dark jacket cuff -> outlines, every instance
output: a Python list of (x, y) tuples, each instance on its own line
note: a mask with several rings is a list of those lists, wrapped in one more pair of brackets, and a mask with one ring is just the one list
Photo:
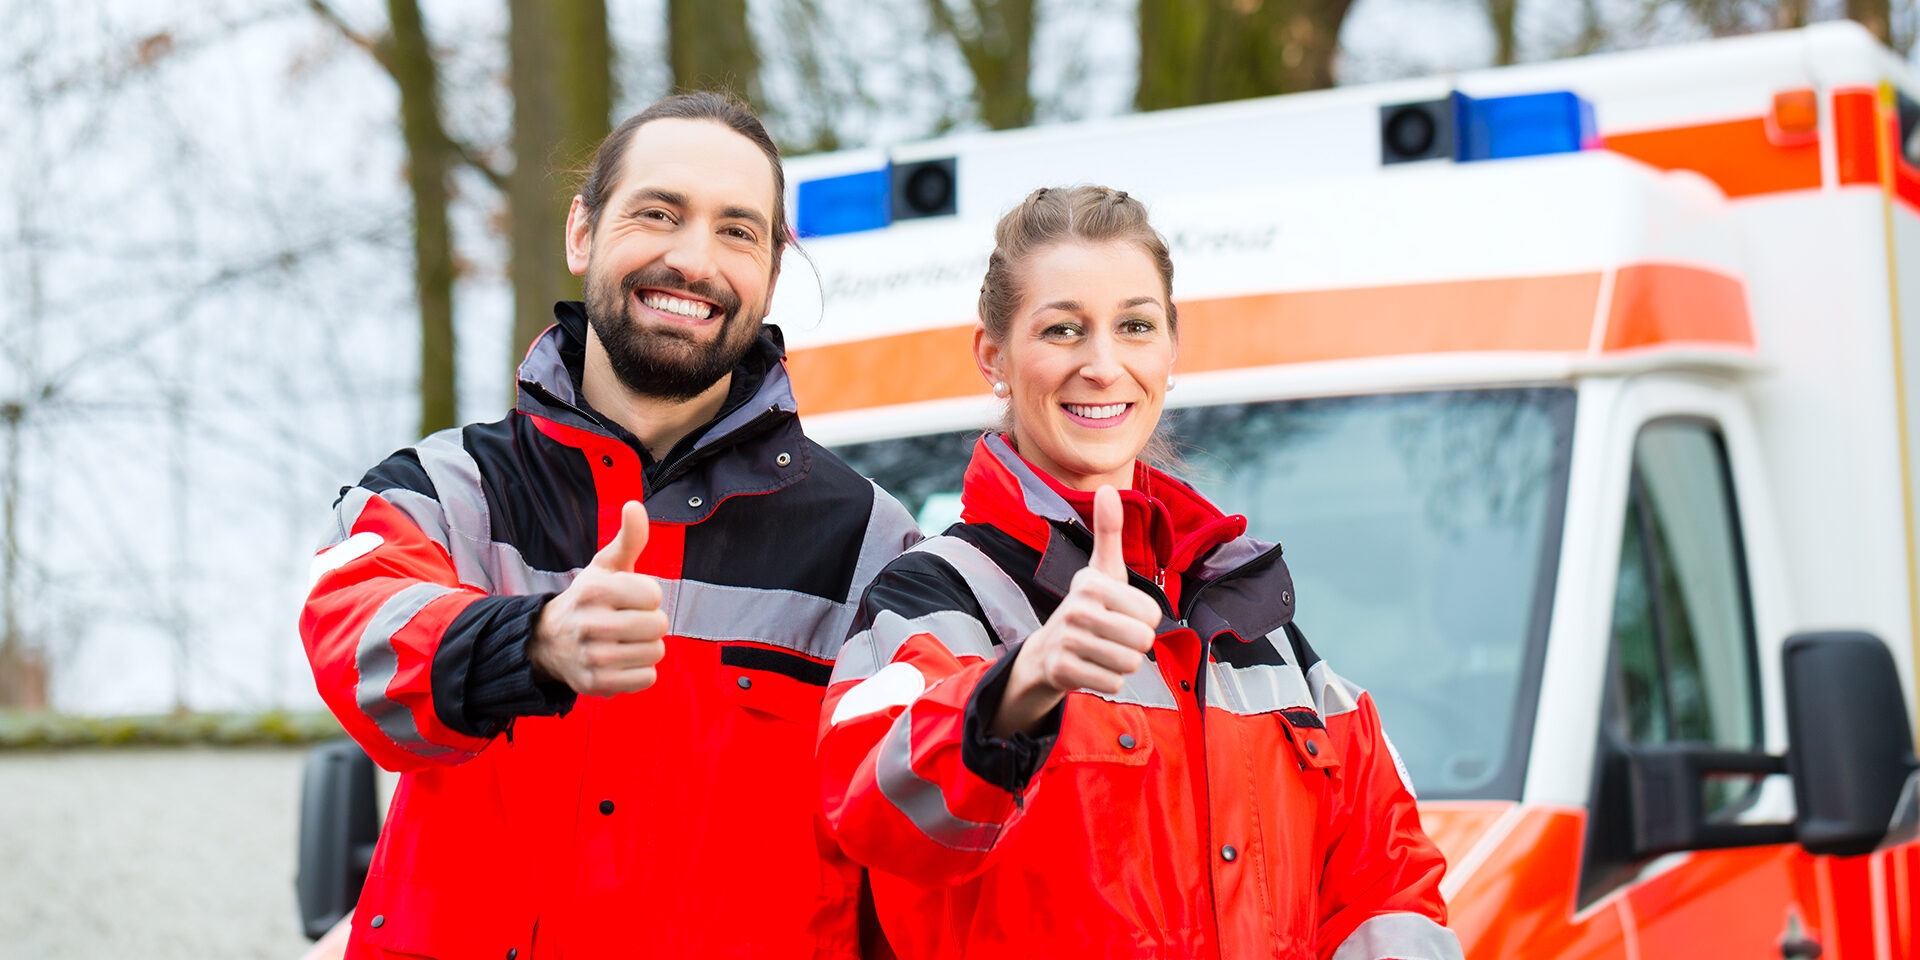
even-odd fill
[[(451, 624), (435, 659), (436, 707), (457, 701), (459, 710), (438, 710), (448, 725), (470, 736), (489, 737), (501, 732), (516, 717), (563, 715), (571, 709), (577, 696), (565, 683), (538, 676), (526, 652), (534, 625), (551, 594), (483, 597), (468, 606)], [(455, 655), (447, 658), (443, 669), (442, 657), (451, 652)], [(444, 686), (449, 697), (440, 696)], [(456, 655), (464, 648), (466, 656)]]
[(1012, 664), (1021, 647), (1021, 642), (1008, 646), (1005, 652), (980, 678), (966, 704), (963, 720), (962, 762), (967, 768), (984, 780), (1017, 795), (1022, 794), (1045, 762), (1059, 734), (1064, 714), (1065, 700), (1042, 717), (1036, 733), (1016, 732), (1004, 739), (992, 736), (989, 727), (1004, 698)]

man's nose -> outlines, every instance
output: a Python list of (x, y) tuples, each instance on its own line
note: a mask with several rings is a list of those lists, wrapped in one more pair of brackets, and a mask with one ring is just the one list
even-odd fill
[(717, 273), (716, 259), (713, 254), (713, 242), (707, 231), (694, 229), (682, 230), (664, 256), (664, 263), (688, 282), (706, 281)]

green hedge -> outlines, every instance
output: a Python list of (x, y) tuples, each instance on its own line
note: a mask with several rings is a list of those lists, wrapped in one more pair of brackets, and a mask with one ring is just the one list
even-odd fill
[(340, 725), (325, 711), (271, 711), (256, 713), (180, 713), (144, 716), (92, 717), (39, 712), (0, 711), (0, 751), (100, 747), (185, 745), (237, 746), (309, 744), (343, 735)]

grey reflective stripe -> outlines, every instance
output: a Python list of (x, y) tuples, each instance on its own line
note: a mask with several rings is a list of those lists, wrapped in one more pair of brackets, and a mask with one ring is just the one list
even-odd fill
[(1030, 512), (1047, 520), (1078, 522), (1078, 514), (1064, 499), (1034, 473), (1030, 467), (1010, 448), (1001, 434), (991, 432), (982, 441), (994, 458), (1020, 483), (1025, 505)]
[(323, 539), (316, 549), (317, 554), (344, 542), (353, 533), (352, 529), (373, 493), (363, 487), (355, 486), (345, 492), (334, 509), (332, 517), (334, 522), (329, 526)]
[(559, 347), (561, 333), (557, 323), (540, 336), (518, 369), (517, 376), (519, 381), (535, 384), (544, 388), (556, 398), (569, 405), (578, 405), (571, 375), (567, 371)]
[(410, 710), (403, 704), (389, 697), (387, 691), (397, 672), (398, 656), (392, 642), (393, 636), (435, 599), (459, 591), (439, 584), (416, 583), (397, 592), (380, 607), (361, 636), (356, 653), (358, 676), (356, 699), (362, 713), (375, 723), (396, 745), (424, 758), (449, 762), (459, 762), (473, 757), (472, 753), (427, 742), (420, 733)]
[(973, 822), (955, 816), (948, 807), (938, 784), (922, 778), (911, 769), (911, 709), (910, 705), (896, 719), (881, 743), (875, 763), (875, 781), (881, 795), (931, 840), (950, 849), (981, 852), (991, 850), (1000, 830), (999, 824)]
[(919, 634), (931, 634), (956, 657), (974, 656), (991, 659), (996, 656), (992, 639), (983, 625), (969, 613), (955, 610), (944, 610), (909, 619), (889, 610), (880, 610), (874, 616), (872, 626), (849, 637), (840, 651), (831, 682), (865, 679), (889, 663), (908, 639)]
[(1004, 645), (1024, 639), (1041, 625), (1024, 593), (1008, 574), (977, 548), (965, 541), (952, 536), (937, 536), (920, 542), (905, 552), (925, 552), (941, 558), (959, 573), (985, 614), (1000, 643)]
[(1306, 680), (1314, 708), (1325, 719), (1357, 709), (1359, 696), (1365, 691), (1333, 672), (1324, 659), (1307, 671)]
[[(1235, 667), (1228, 663), (1214, 661), (1209, 664), (1208, 704), (1238, 715), (1257, 715), (1297, 707), (1315, 708), (1307, 680), (1295, 664), (1260, 664), (1244, 667)], [(1285, 638), (1280, 636), (1279, 643), (1285, 643)]]
[(1215, 579), (1251, 561), (1272, 548), (1274, 544), (1243, 535), (1208, 552), (1192, 573), (1203, 581)]
[(1334, 953), (1331, 960), (1456, 960), (1463, 960), (1462, 949), (1454, 932), (1421, 915), (1410, 913), (1392, 913), (1371, 917), (1357, 926)]
[(891, 560), (924, 538), (914, 517), (893, 497), (870, 479), (874, 498), (851, 585), (849, 600), (858, 601), (867, 586)]
[[(668, 617), (670, 635), (710, 641), (747, 640), (779, 646), (823, 660), (832, 660), (836, 654), (846, 627), (845, 609), (851, 606), (797, 591), (743, 587), (688, 580), (659, 580)], [(828, 633), (825, 625), (834, 622), (841, 624), (839, 632)]]
[(491, 514), (482, 488), (479, 466), (464, 448), (458, 427), (433, 434), (413, 448), (438, 495), (438, 501), (404, 489), (391, 491), (391, 503), (409, 514), (420, 528), (449, 551), (459, 582), (494, 595), (527, 595), (563, 591), (575, 578), (579, 570), (545, 571), (530, 567), (516, 546), (491, 539)]
[(1110, 702), (1132, 704), (1154, 709), (1177, 709), (1177, 703), (1155, 663), (1148, 660), (1138, 669), (1126, 676), (1122, 690), (1114, 694), (1106, 694), (1090, 690), (1083, 691)]

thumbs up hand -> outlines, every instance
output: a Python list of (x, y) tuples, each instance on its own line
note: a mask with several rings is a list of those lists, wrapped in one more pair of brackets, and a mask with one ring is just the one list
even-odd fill
[(623, 506), (621, 527), (612, 540), (594, 556), (566, 590), (548, 602), (540, 613), (528, 645), (528, 655), (537, 673), (563, 682), (578, 693), (604, 696), (642, 690), (656, 682), (655, 666), (665, 654), (664, 638), (668, 625), (659, 584), (654, 578), (632, 571), (649, 538), (645, 506), (631, 500)]
[(1094, 541), (1089, 563), (1073, 577), (1068, 593), (1043, 626), (1028, 637), (1016, 655), (1000, 707), (991, 726), (996, 737), (1031, 729), (1070, 692), (1081, 689), (1110, 694), (1121, 691), (1127, 675), (1140, 668), (1155, 638), (1162, 611), (1155, 599), (1128, 583), (1122, 543), (1123, 517), (1119, 495), (1111, 486), (1101, 486), (1095, 495), (1093, 525)]

